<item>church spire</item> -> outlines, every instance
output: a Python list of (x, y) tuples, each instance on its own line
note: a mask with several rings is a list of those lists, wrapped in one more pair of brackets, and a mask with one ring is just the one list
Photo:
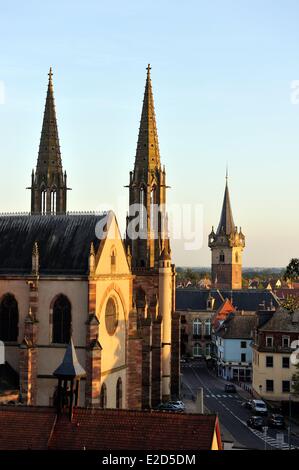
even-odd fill
[[(165, 246), (170, 240), (166, 241), (165, 224), (166, 184), (166, 173), (160, 162), (160, 156), (153, 96), (150, 72), (152, 68), (148, 64), (146, 82), (141, 116), (135, 161), (134, 171), (130, 172), (129, 193), (129, 214), (127, 218), (127, 244), (130, 248), (132, 259), (132, 265), (133, 269), (143, 267), (147, 269), (158, 268), (160, 255)], [(134, 224), (136, 220), (136, 204), (140, 208), (139, 215), (140, 220), (137, 226), (140, 236), (132, 238), (130, 233), (131, 229), (131, 222)]]
[(230, 235), (235, 230), (235, 226), (231, 207), (229, 190), (228, 185), (228, 169), (226, 169), (226, 181), (224, 197), (221, 215), (220, 220), (217, 231), (218, 235), (222, 230), (226, 235)]
[(147, 75), (144, 96), (142, 110), (136, 154), (135, 165), (135, 170), (146, 171), (156, 168), (160, 168), (160, 156), (156, 121), (152, 88), (150, 72), (151, 70), (150, 64), (147, 65)]
[(52, 68), (50, 68), (49, 73), (48, 87), (45, 107), (43, 121), (38, 157), (37, 166), (40, 170), (43, 170), (47, 173), (52, 171), (58, 168), (62, 168), (59, 140), (57, 123), (55, 106), (53, 84), (53, 75)]
[(50, 68), (46, 101), (39, 148), (36, 171), (32, 173), (31, 194), (31, 213), (35, 214), (48, 213), (66, 213), (66, 194), (67, 190), (66, 183), (66, 173), (63, 172), (59, 141), (57, 122), (54, 97), (52, 68)]

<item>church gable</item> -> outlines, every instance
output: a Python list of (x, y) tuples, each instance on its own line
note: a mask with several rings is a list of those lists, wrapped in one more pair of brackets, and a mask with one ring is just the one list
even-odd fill
[(107, 233), (105, 238), (103, 238), (96, 254), (96, 262), (95, 275), (130, 275), (131, 273), (128, 263), (125, 248), (121, 236), (115, 215), (110, 211), (106, 224), (103, 219), (98, 226), (97, 234), (101, 236), (101, 228), (107, 228)]

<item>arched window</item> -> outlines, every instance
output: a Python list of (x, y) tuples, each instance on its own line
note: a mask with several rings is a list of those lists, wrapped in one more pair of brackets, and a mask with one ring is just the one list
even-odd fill
[(56, 212), (56, 200), (57, 196), (56, 189), (52, 189), (50, 195), (50, 210), (51, 214), (55, 214)]
[(152, 231), (155, 231), (156, 229), (157, 220), (156, 219), (156, 206), (155, 208), (156, 202), (156, 186), (153, 186), (153, 187), (150, 194), (150, 226)]
[(235, 257), (235, 262), (238, 263), (239, 261), (239, 257), (238, 252), (236, 252)]
[(107, 389), (105, 383), (103, 383), (101, 388), (100, 397), (100, 407), (104, 409), (107, 407)]
[(225, 261), (225, 256), (223, 251), (220, 252), (219, 261), (222, 263), (226, 262)]
[(18, 341), (18, 321), (19, 319), (18, 306), (17, 302), (15, 298), (12, 294), (6, 294), (2, 299), (0, 305), (0, 340), (5, 341)]
[(109, 335), (113, 335), (115, 333), (118, 323), (118, 315), (117, 304), (114, 298), (110, 297), (107, 302), (105, 312), (105, 323), (107, 331)]
[(116, 407), (117, 409), (121, 409), (122, 407), (122, 381), (120, 377), (117, 382), (116, 389)]
[(140, 218), (140, 222), (139, 226), (140, 230), (142, 230), (146, 229), (146, 217), (145, 198), (145, 192), (143, 187), (141, 187), (140, 192), (140, 215), (139, 213)]
[(46, 198), (47, 200), (46, 194), (47, 196), (46, 189), (44, 188), (42, 188), (41, 193), (41, 213), (44, 214), (46, 213)]
[(193, 335), (200, 336), (201, 336), (202, 332), (202, 323), (200, 319), (198, 318), (197, 318), (193, 320)]
[(71, 305), (67, 297), (61, 294), (57, 298), (54, 303), (53, 308), (53, 329), (52, 342), (64, 344), (69, 343), (71, 334)]

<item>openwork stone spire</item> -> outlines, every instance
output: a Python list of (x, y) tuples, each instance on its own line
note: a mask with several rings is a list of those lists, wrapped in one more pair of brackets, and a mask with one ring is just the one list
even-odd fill
[(50, 68), (47, 94), (38, 157), (37, 161), (36, 172), (32, 171), (31, 194), (31, 214), (47, 214), (66, 213), (67, 175), (63, 172), (55, 108), (52, 74), (52, 68)]
[[(129, 215), (127, 218), (127, 244), (130, 248), (130, 252), (132, 257), (132, 268), (158, 268), (160, 255), (165, 246), (165, 242), (169, 244), (165, 228), (165, 214), (158, 213), (158, 210), (165, 210), (166, 198), (166, 175), (165, 168), (161, 167), (153, 94), (150, 73), (151, 68), (148, 64), (145, 89), (140, 124), (134, 168), (134, 172), (130, 172), (129, 193), (129, 202), (130, 206)], [(139, 237), (132, 239), (128, 231), (129, 224), (136, 218), (135, 209), (135, 205), (139, 205), (140, 211)]]
[(47, 94), (43, 122), (42, 130), (38, 155), (37, 168), (45, 173), (50, 172), (57, 171), (57, 169), (62, 169), (62, 166), (60, 149), (58, 132), (55, 106), (52, 75), (53, 77), (52, 68), (50, 68)]
[(147, 76), (144, 95), (142, 111), (137, 146), (135, 164), (135, 169), (147, 171), (151, 169), (160, 168), (160, 156), (156, 121), (152, 88), (150, 73), (151, 68), (149, 63), (147, 70)]

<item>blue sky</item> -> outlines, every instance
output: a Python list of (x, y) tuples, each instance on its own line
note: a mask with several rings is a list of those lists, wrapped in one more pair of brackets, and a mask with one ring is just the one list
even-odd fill
[(96, 210), (103, 207), (115, 207), (122, 228), (125, 220), (128, 175), (133, 166), (143, 94), (147, 63), (151, 62), (153, 85), (162, 162), (166, 164), (170, 204), (202, 204), (204, 213), (203, 247), (195, 251), (185, 251), (182, 241), (173, 242), (173, 257), (177, 265), (210, 265), (210, 254), (207, 245), (207, 235), (212, 225), (218, 225), (224, 188), (226, 162), (229, 166), (229, 180), (235, 223), (241, 226), (248, 240), (243, 262), (247, 266), (285, 266), (291, 257), (298, 256), (299, 224), (298, 210), (299, 194), (299, 105), (291, 102), (291, 82), (299, 79), (299, 5), (297, 1), (199, 1), (154, 0), (150, 1), (53, 1), (49, 4), (31, 0), (24, 2), (1, 2), (0, 35), (0, 78), (5, 88), (5, 102), (0, 105), (1, 211), (27, 211), (30, 204), (29, 186), (31, 170), (36, 163), (49, 68), (53, 67), (56, 104), (63, 163), (68, 175), (68, 183), (73, 188), (69, 196), (69, 210)]

